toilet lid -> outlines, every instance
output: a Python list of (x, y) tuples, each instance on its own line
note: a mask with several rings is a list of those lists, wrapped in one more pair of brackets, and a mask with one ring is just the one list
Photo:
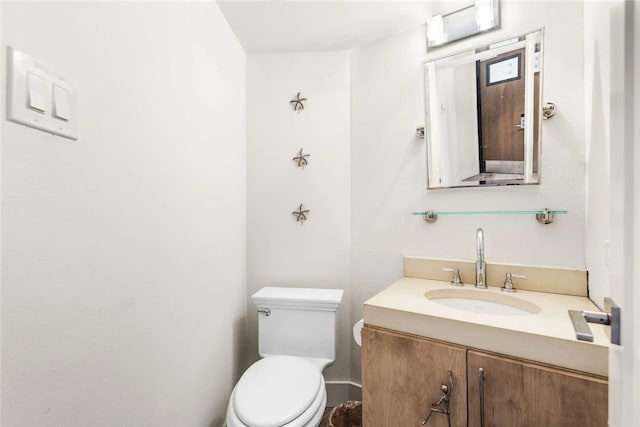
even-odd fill
[(290, 422), (299, 416), (312, 404), (320, 389), (322, 380), (321, 373), (312, 363), (302, 358), (287, 356), (271, 356), (254, 363), (242, 376), (236, 386), (234, 396), (234, 411), (244, 424), (254, 427), (269, 427), (280, 426)]

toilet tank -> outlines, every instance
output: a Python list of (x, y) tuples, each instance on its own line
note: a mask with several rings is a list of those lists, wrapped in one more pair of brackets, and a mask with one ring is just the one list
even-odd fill
[(322, 359), (326, 359), (331, 362), (335, 361), (337, 346), (337, 311), (343, 295), (343, 290), (328, 289), (295, 288), (277, 287), (265, 287), (251, 297), (258, 310), (258, 349), (261, 357), (266, 357), (274, 355), (288, 355)]

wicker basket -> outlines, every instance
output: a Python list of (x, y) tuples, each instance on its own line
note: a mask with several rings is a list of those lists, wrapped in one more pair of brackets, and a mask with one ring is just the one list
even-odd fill
[(362, 401), (346, 401), (334, 407), (329, 416), (329, 427), (361, 427), (362, 423)]

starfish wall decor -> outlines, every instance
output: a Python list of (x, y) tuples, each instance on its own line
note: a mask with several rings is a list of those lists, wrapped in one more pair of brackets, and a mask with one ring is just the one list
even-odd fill
[(307, 219), (307, 214), (311, 211), (307, 209), (303, 209), (303, 203), (301, 203), (297, 211), (293, 211), (291, 214), (297, 216), (296, 221), (301, 223), (301, 226)]
[(307, 157), (311, 156), (309, 155), (311, 154), (303, 154), (303, 149), (301, 148), (297, 154), (292, 160), (296, 162), (297, 162), (297, 166), (300, 167), (304, 168), (308, 163)]
[(289, 101), (293, 106), (294, 111), (299, 111), (304, 109), (304, 105), (303, 102), (308, 100), (306, 99), (308, 98), (300, 98), (301, 93), (299, 92), (298, 92), (295, 99)]

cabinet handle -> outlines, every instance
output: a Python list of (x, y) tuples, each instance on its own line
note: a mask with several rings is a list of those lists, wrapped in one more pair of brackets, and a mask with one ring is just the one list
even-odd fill
[(479, 379), (479, 390), (480, 412), (480, 425), (481, 427), (485, 427), (484, 414), (484, 370), (483, 368), (479, 368), (479, 373), (478, 371)]
[[(451, 422), (450, 401), (454, 388), (453, 376), (451, 371), (448, 371), (449, 381), (450, 385), (449, 386), (442, 384), (440, 389), (442, 393), (441, 398), (436, 402), (432, 404), (430, 409), (426, 417), (422, 423), (422, 425), (426, 425), (429, 421), (433, 413), (437, 413), (446, 415), (447, 419), (448, 427), (451, 427)], [(440, 406), (445, 406), (441, 409)]]

